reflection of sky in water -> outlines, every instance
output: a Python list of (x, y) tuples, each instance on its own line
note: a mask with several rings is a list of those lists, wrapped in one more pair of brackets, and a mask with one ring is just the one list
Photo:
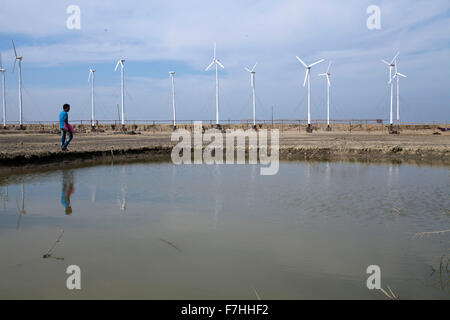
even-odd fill
[[(279, 174), (275, 176), (259, 176), (259, 166), (174, 166), (170, 164), (142, 164), (92, 167), (16, 177), (1, 185), (0, 228), (0, 253), (2, 257), (0, 264), (0, 289), (0, 297), (97, 298), (224, 298), (253, 299), (253, 286), (266, 299), (291, 298), (383, 298), (381, 293), (368, 291), (365, 286), (367, 265), (378, 264), (382, 269), (382, 285), (391, 287), (403, 298), (449, 298), (448, 274), (443, 288), (439, 266), (440, 258), (449, 259), (449, 233), (412, 240), (415, 232), (450, 229), (449, 168), (314, 162), (281, 163)], [(65, 289), (65, 268), (70, 264), (78, 264), (85, 273), (83, 290), (75, 294)], [(58, 236), (60, 228), (65, 230), (61, 243), (55, 247), (55, 255), (65, 257), (65, 261), (45, 260), (41, 258)]]

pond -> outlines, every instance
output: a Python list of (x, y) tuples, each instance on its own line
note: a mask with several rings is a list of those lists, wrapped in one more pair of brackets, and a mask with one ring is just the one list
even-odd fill
[[(11, 176), (0, 182), (0, 298), (89, 299), (123, 298), (146, 299), (258, 299), (351, 299), (388, 299), (381, 291), (367, 289), (368, 266), (375, 265), (381, 268), (381, 288), (389, 288), (402, 299), (450, 299), (450, 233), (416, 234), (450, 229), (450, 180), (448, 167), (334, 162), (281, 162), (278, 175), (261, 177), (258, 165), (174, 165), (170, 163), (143, 163), (98, 166)], [(66, 268), (72, 265), (80, 266), (81, 274), (81, 290), (68, 290)]]

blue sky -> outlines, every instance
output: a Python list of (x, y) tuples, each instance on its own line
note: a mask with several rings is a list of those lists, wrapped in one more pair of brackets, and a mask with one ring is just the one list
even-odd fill
[[(308, 63), (324, 58), (332, 61), (331, 114), (334, 119), (389, 119), (389, 103), (388, 69), (380, 60), (390, 60), (400, 50), (399, 71), (409, 76), (401, 82), (401, 118), (403, 122), (450, 121), (450, 5), (448, 0), (382, 1), (378, 0), (266, 1), (94, 1), (76, 0), (40, 1), (2, 0), (0, 14), (0, 47), (6, 72), (7, 120), (18, 120), (18, 98), (17, 73), (11, 73), (14, 58), (10, 39), (15, 40), (18, 51), (23, 56), (24, 120), (55, 120), (62, 104), (67, 102), (72, 105), (71, 119), (90, 119), (90, 86), (87, 81), (89, 67), (96, 68), (96, 114), (98, 119), (117, 119), (116, 104), (120, 103), (120, 72), (113, 72), (120, 48), (125, 59), (126, 103), (126, 120), (168, 119), (172, 117), (169, 71), (175, 70), (177, 110), (178, 119), (215, 119), (215, 83), (213, 71), (204, 72), (213, 55), (213, 42), (217, 41), (217, 55), (226, 68), (220, 75), (220, 119), (248, 119), (252, 116), (250, 78), (244, 68), (259, 62), (256, 69), (257, 119), (270, 119), (273, 105), (275, 118), (307, 119), (306, 90), (303, 86), (304, 68), (294, 57), (299, 56)], [(324, 62), (312, 69), (312, 119), (326, 118), (326, 81), (316, 75), (325, 71), (328, 63)], [(81, 30), (70, 30), (66, 28), (67, 7), (74, 4), (81, 8)], [(381, 9), (381, 30), (367, 30), (368, 5), (378, 5)]]

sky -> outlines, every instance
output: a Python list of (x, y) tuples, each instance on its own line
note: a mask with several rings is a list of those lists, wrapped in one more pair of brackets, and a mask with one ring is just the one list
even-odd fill
[[(50, 0), (43, 1), (2, 0), (0, 7), (0, 47), (6, 79), (7, 121), (18, 121), (18, 73), (13, 70), (14, 56), (11, 40), (15, 41), (18, 53), (23, 56), (23, 121), (56, 121), (63, 103), (71, 103), (70, 120), (89, 120), (91, 115), (91, 86), (88, 82), (89, 68), (95, 68), (96, 102), (96, 120), (118, 120), (117, 106), (120, 102), (120, 72), (113, 72), (119, 55), (125, 59), (125, 120), (172, 120), (170, 70), (175, 71), (177, 120), (215, 120), (215, 70), (204, 71), (213, 58), (213, 43), (217, 41), (217, 56), (226, 68), (219, 73), (220, 87), (220, 117), (222, 121), (252, 119), (252, 99), (249, 73), (243, 69), (257, 63), (256, 72), (257, 119), (271, 120), (273, 110), (275, 119), (307, 119), (307, 91), (303, 84), (305, 69), (294, 56), (299, 56), (308, 64), (323, 58), (327, 60), (311, 69), (312, 120), (326, 119), (326, 79), (317, 75), (326, 71), (329, 61), (334, 61), (331, 70), (331, 119), (389, 119), (389, 70), (380, 60), (391, 60), (399, 50), (398, 71), (408, 76), (400, 81), (400, 113), (402, 122), (450, 122), (450, 3), (446, 0), (389, 0), (332, 0), (310, 1), (295, 0), (197, 1), (153, 1)], [(367, 8), (372, 5), (380, 7), (381, 29), (372, 31), (367, 26)], [(77, 5), (80, 9), (80, 29), (69, 29), (67, 7)]]

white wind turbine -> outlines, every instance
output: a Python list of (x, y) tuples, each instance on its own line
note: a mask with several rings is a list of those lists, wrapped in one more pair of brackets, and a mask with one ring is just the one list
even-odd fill
[(394, 73), (393, 79), (396, 79), (397, 85), (397, 124), (400, 124), (400, 89), (399, 85), (400, 77), (407, 78), (407, 76), (403, 74), (398, 72), (397, 68), (397, 64), (396, 63), (395, 70), (395, 75)]
[(249, 68), (245, 68), (245, 70), (249, 72), (251, 77), (252, 96), (253, 98), (253, 128), (256, 129), (256, 104), (255, 85), (255, 71), (254, 71), (258, 63), (257, 61), (251, 70)]
[(176, 130), (176, 113), (175, 96), (175, 91), (174, 76), (175, 72), (174, 71), (170, 71), (169, 73), (171, 78), (172, 90), (172, 100), (173, 118), (173, 130)]
[(121, 118), (122, 129), (125, 125), (124, 108), (124, 64), (125, 60), (121, 58), (119, 58), (119, 59), (114, 70), (115, 73), (119, 65), (121, 66), (121, 113), (122, 119)]
[(95, 69), (90, 69), (89, 72), (88, 82), (90, 82), (92, 76), (91, 96), (91, 127), (94, 128), (95, 126), (95, 108), (94, 89), (94, 77)]
[(19, 85), (19, 123), (21, 130), (23, 127), (22, 108), (22, 70), (21, 68), (22, 56), (18, 56), (17, 53), (14, 42), (12, 39), (13, 50), (14, 49), (15, 58), (13, 70), (14, 73), (16, 61), (18, 61), (18, 67)]
[(324, 61), (326, 59), (322, 59), (312, 64), (308, 65), (301, 60), (297, 55), (296, 57), (300, 63), (301, 62), (306, 69), (306, 72), (303, 86), (306, 86), (307, 81), (308, 83), (308, 123), (307, 132), (312, 132), (311, 125), (311, 94), (310, 75), (310, 71), (312, 67)]
[(216, 58), (216, 43), (214, 43), (214, 54), (212, 62), (208, 66), (205, 70), (206, 71), (207, 71), (214, 65), (215, 65), (216, 77), (216, 125), (219, 126), (219, 85), (218, 70), (218, 66), (220, 66), (223, 70), (224, 68), (224, 67), (222, 63)]
[(3, 124), (3, 128), (6, 129), (6, 98), (5, 93), (6, 95), (5, 84), (5, 75), (6, 69), (3, 68), (2, 64), (2, 60), (1, 51), (0, 54), (0, 72), (2, 75), (2, 112)]
[(391, 89), (390, 108), (390, 124), (392, 130), (393, 120), (393, 95), (394, 87), (392, 79), (393, 81), (393, 71), (396, 65), (396, 60), (398, 57), (400, 53), (399, 51), (395, 56), (390, 63), (385, 60), (381, 60), (382, 62), (388, 66), (389, 66), (389, 79), (388, 83), (391, 85)]
[(331, 131), (330, 122), (330, 88), (331, 84), (330, 79), (331, 75), (330, 72), (330, 68), (332, 64), (332, 63), (330, 60), (326, 73), (319, 74), (319, 76), (325, 76), (327, 80), (327, 131)]

